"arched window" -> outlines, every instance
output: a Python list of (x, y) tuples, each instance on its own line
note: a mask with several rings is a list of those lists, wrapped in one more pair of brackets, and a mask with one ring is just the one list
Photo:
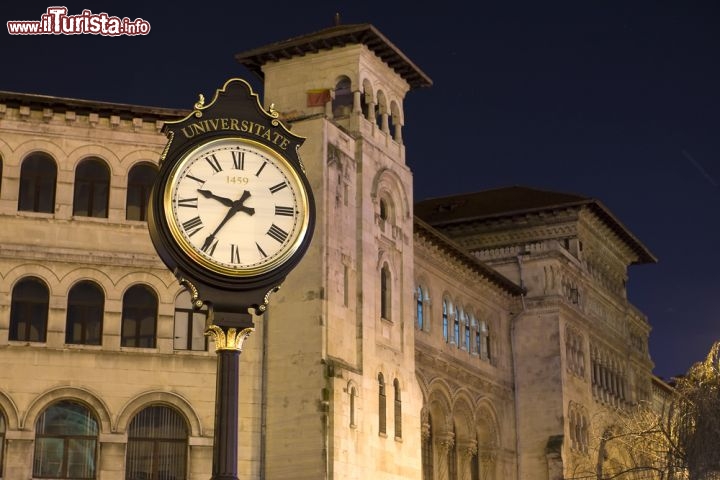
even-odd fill
[(391, 291), (391, 276), (389, 268), (386, 262), (381, 269), (380, 282), (380, 292), (381, 296), (380, 301), (381, 318), (387, 320), (391, 320), (391, 308), (392, 304)]
[(128, 429), (128, 440), (126, 454), (126, 480), (146, 479), (151, 480), (185, 480), (187, 476), (186, 468), (187, 462), (188, 428), (186, 421), (180, 414), (170, 407), (159, 405), (144, 408), (132, 420)]
[(69, 293), (68, 298), (66, 329), (66, 336), (65, 343), (70, 344), (101, 345), (104, 308), (104, 294), (98, 285), (90, 281), (84, 281), (73, 286)]
[(422, 286), (418, 286), (416, 291), (417, 301), (417, 316), (416, 318), (417, 322), (417, 326), (419, 330), (424, 330), (424, 299), (423, 290)]
[(378, 91), (377, 96), (377, 101), (375, 122), (378, 127), (384, 132), (388, 133), (388, 106), (387, 101), (385, 95), (383, 91)]
[(54, 213), (57, 170), (56, 164), (52, 158), (45, 154), (39, 153), (33, 153), (22, 162), (20, 177), (20, 184), (18, 202), (18, 211), (24, 211), (50, 213)]
[(394, 420), (395, 438), (398, 439), (402, 438), (402, 408), (401, 395), (400, 384), (398, 379), (394, 379), (393, 385), (394, 387)]
[(49, 291), (45, 283), (33, 276), (22, 280), (16, 284), (12, 291), (11, 312), (9, 336), (9, 340), (32, 342), (46, 342), (49, 298)]
[(386, 387), (382, 373), (378, 373), (378, 410), (379, 432), (381, 434), (386, 434)]
[(349, 399), (350, 403), (350, 422), (349, 426), (353, 428), (356, 427), (356, 420), (355, 416), (356, 412), (356, 404), (357, 390), (353, 385), (350, 390), (350, 395)]
[(107, 218), (108, 214), (108, 203), (110, 184), (110, 173), (106, 164), (98, 158), (89, 158), (81, 162), (76, 169), (74, 190), (73, 209), (73, 215), (80, 216)]
[(469, 322), (469, 318), (467, 312), (462, 312), (462, 316), (461, 321), (462, 321), (463, 339), (463, 343), (464, 349), (469, 353), (471, 349), (471, 332)]
[(67, 400), (63, 400), (50, 406), (38, 418), (35, 431), (35, 447), (33, 465), (33, 477), (40, 478), (67, 479), (92, 479), (96, 477), (98, 426), (98, 422), (88, 408), (79, 403)]
[(127, 290), (123, 297), (122, 321), (121, 336), (121, 346), (128, 347), (139, 347), (154, 348), (156, 344), (156, 322), (158, 307), (158, 302), (156, 294), (146, 286), (142, 285), (135, 285)]
[(334, 97), (332, 101), (333, 118), (341, 118), (349, 116), (352, 110), (353, 100), (353, 94), (351, 88), (351, 80), (347, 77), (342, 77), (335, 86)]
[(449, 342), (449, 325), (448, 321), (449, 309), (448, 300), (443, 298), (442, 309), (442, 324), (443, 338), (445, 342)]
[(207, 317), (207, 310), (205, 307), (200, 311), (194, 310), (189, 292), (183, 291), (177, 296), (175, 304), (174, 341), (174, 349), (179, 350), (191, 350), (202, 351), (207, 350), (207, 338), (204, 334)]
[(487, 321), (480, 321), (480, 348), (479, 352), (482, 359), (486, 360), (490, 360), (490, 336)]
[(387, 201), (383, 198), (381, 198), (379, 202), (379, 218), (384, 222), (388, 221), (389, 213)]
[(153, 165), (147, 164), (139, 164), (132, 167), (128, 175), (127, 195), (126, 204), (126, 220), (134, 220), (143, 221), (147, 220), (147, 208), (151, 188), (157, 175), (157, 170)]
[(453, 326), (453, 340), (455, 343), (457, 348), (461, 348), (460, 347), (462, 343), (460, 333), (460, 321), (462, 314), (462, 309), (459, 305), (455, 308), (455, 312)]

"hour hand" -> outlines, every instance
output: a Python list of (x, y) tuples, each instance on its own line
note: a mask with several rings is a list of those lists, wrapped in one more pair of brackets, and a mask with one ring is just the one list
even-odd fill
[(229, 207), (233, 207), (233, 200), (228, 198), (215, 195), (211, 191), (202, 189), (196, 190), (206, 198), (210, 198), (214, 199), (218, 201), (225, 206)]

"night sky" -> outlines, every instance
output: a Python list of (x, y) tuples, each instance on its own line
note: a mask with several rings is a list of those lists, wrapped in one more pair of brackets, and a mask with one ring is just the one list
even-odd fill
[(7, 33), (6, 20), (38, 20), (52, 4), (33, 1), (4, 2), (0, 9), (0, 90), (174, 108), (191, 108), (199, 92), (208, 97), (230, 77), (242, 77), (260, 89), (260, 81), (235, 61), (233, 54), (328, 27), (338, 11), (344, 24), (372, 23), (434, 81), (433, 87), (410, 92), (406, 98), (404, 138), (408, 162), (415, 175), (415, 200), (514, 185), (572, 193), (598, 199), (659, 258), (659, 263), (630, 267), (629, 299), (648, 316), (652, 327), (650, 347), (657, 375), (667, 378), (685, 372), (691, 364), (704, 358), (714, 340), (720, 339), (720, 131), (720, 2), (661, 1), (481, 2), (450, 0), (439, 2), (344, 1), (296, 2), (208, 1), (160, 6), (151, 1), (84, 2), (61, 3), (75, 16), (85, 10), (150, 22), (151, 30), (147, 36), (104, 37), (97, 35), (12, 36)]

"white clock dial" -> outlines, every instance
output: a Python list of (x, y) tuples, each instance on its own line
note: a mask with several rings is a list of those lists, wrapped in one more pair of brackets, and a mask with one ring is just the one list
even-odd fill
[(284, 159), (260, 144), (238, 138), (224, 138), (205, 143), (191, 151), (178, 163), (170, 177), (170, 187), (166, 191), (166, 213), (171, 231), (180, 246), (197, 261), (217, 272), (229, 275), (253, 275), (267, 271), (283, 263), (298, 247), (307, 231), (308, 221), (308, 197), (304, 187), (294, 170)]

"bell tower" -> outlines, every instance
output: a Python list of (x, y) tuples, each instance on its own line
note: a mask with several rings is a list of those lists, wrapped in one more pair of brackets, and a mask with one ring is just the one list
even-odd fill
[(307, 139), (299, 152), (315, 195), (317, 214), (315, 234), (306, 256), (270, 301), (268, 312), (261, 321), (264, 353), (260, 406), (263, 429), (260, 451), (264, 478), (318, 479), (421, 478), (420, 412), (423, 400), (415, 376), (414, 336), (413, 205), (412, 175), (406, 164), (402, 133), (405, 122), (403, 102), (409, 90), (432, 85), (431, 80), (371, 24), (337, 26), (238, 54), (235, 59), (263, 79), (265, 108), (273, 104), (293, 132)]

